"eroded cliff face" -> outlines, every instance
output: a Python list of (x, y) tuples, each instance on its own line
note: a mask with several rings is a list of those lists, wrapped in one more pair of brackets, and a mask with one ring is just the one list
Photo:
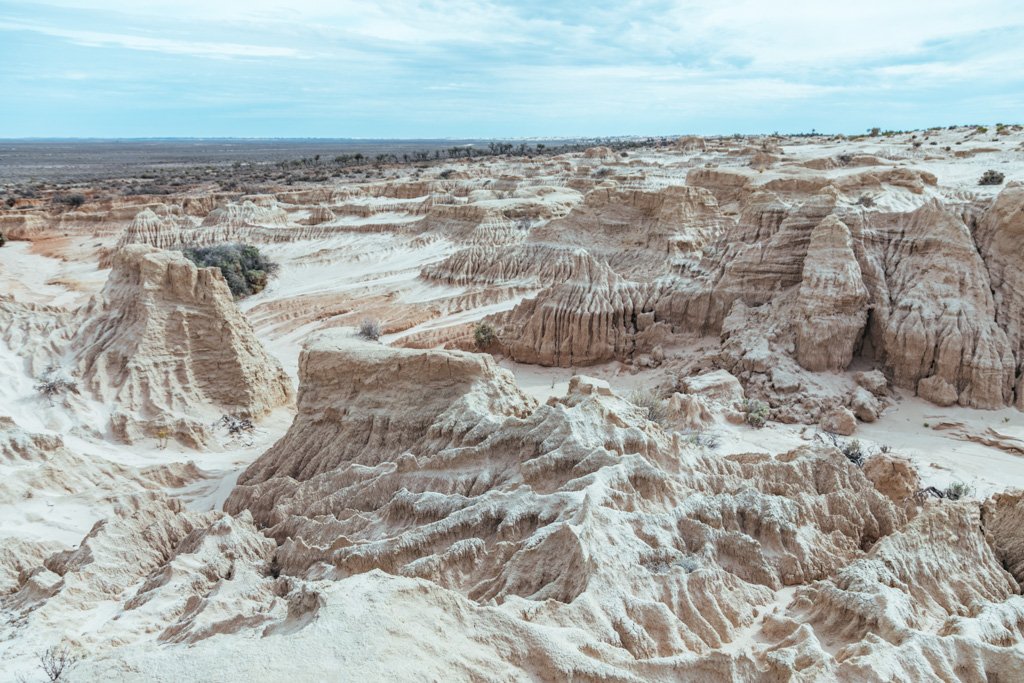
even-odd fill
[(291, 400), (291, 383), (278, 362), (264, 351), (249, 323), (238, 310), (220, 271), (214, 268), (199, 269), (179, 253), (141, 245), (130, 245), (113, 253), (111, 272), (103, 289), (78, 310), (46, 309), (9, 303), (1, 309), (5, 341), (25, 359), (35, 377), (60, 376), (77, 384), (76, 392), (68, 392), (60, 399), (81, 410), (90, 410), (85, 401), (98, 401), (115, 435), (129, 442), (162, 434), (195, 446), (209, 442), (211, 423), (223, 414), (257, 419)]
[(994, 288), (989, 271), (1006, 260), (990, 236), (1002, 230), (998, 215), (989, 211), (979, 229), (981, 252), (962, 216), (934, 201), (908, 213), (868, 212), (836, 203), (834, 190), (810, 198), (778, 222), (778, 201), (756, 194), (736, 225), (723, 233), (721, 252), (712, 251), (701, 264), (706, 274), (668, 291), (655, 305), (658, 319), (672, 322), (677, 329), (715, 333), (724, 330), (725, 315), (738, 304), (748, 308), (766, 306), (758, 339), (772, 341), (772, 353), (795, 358), (804, 369), (815, 371), (844, 371), (859, 354), (883, 367), (896, 386), (907, 388), (930, 400), (981, 408), (997, 408), (1015, 401), (1014, 384), (1018, 377), (1019, 351), (1011, 340), (1016, 324), (1010, 311), (1015, 290), (1002, 278)]
[(291, 389), (277, 362), (271, 359), (256, 339), (248, 322), (239, 312), (224, 279), (216, 268), (198, 268), (178, 253), (143, 247), (129, 247), (116, 254), (111, 274), (105, 289), (78, 314), (81, 324), (71, 339), (81, 376), (105, 402), (123, 405), (127, 410), (178, 411), (204, 404), (220, 405), (242, 416), (260, 417), (287, 400)]
[(1024, 242), (1024, 186), (1017, 184), (1002, 191), (980, 220), (974, 234), (988, 273), (993, 296), (996, 322), (1006, 334), (1008, 343), (1016, 358), (1015, 405), (1024, 411), (1024, 270), (1021, 266), (1021, 246)]
[[(745, 166), (704, 164), (671, 183), (612, 154), (549, 161), (540, 173), (519, 175), (506, 169), (489, 178), (487, 168), (448, 169), (444, 178), (372, 183), (362, 188), (253, 195), (234, 201), (147, 206), (127, 227), (119, 242), (171, 246), (239, 240), (273, 244), (329, 237), (347, 231), (394, 232), (415, 242), (449, 240), (451, 252), (421, 268), (423, 281), (461, 288), (465, 293), (437, 308), (502, 305), (488, 320), (497, 332), (498, 348), (519, 362), (576, 368), (614, 360), (646, 364), (679, 334), (720, 335), (726, 348), (722, 368), (737, 369), (737, 359), (762, 350), (738, 348), (742, 340), (723, 326), (738, 302), (750, 310), (769, 305), (769, 311), (752, 314), (766, 324), (763, 336), (787, 373), (793, 360), (798, 372), (844, 372), (858, 359), (883, 369), (895, 385), (938, 403), (990, 408), (1019, 402), (1022, 371), (1013, 268), (1007, 268), (1020, 189), (1008, 188), (992, 208), (940, 188), (934, 173), (863, 153), (786, 161), (777, 143), (768, 139), (749, 147), (682, 145), (677, 153), (713, 159), (715, 154), (751, 159)], [(408, 334), (407, 346), (473, 346), (469, 330), (456, 328)], [(307, 321), (323, 308), (351, 306), (347, 298), (309, 298)], [(794, 419), (815, 421), (820, 409), (792, 413)], [(415, 322), (416, 312), (396, 309), (393, 315)], [(756, 376), (740, 376), (746, 385), (766, 383)], [(835, 234), (837, 221), (850, 236)]]
[(796, 357), (801, 366), (812, 371), (845, 370), (852, 361), (867, 321), (867, 306), (868, 294), (852, 245), (852, 238), (848, 227), (834, 216), (829, 216), (813, 229), (798, 291), (796, 305), (800, 319), (795, 322), (796, 334)]
[[(424, 600), (439, 600), (467, 623), (491, 622), (538, 649), (531, 661), (507, 660), (517, 671), (551, 677), (670, 679), (682, 675), (714, 680), (768, 680), (780, 676), (883, 680), (888, 676), (1011, 675), (1024, 661), (1004, 646), (1023, 639), (1024, 605), (1018, 584), (1001, 563), (1016, 550), (1004, 538), (1012, 510), (1000, 502), (989, 532), (977, 504), (915, 500), (916, 475), (900, 461), (879, 454), (861, 471), (835, 449), (811, 446), (776, 455), (752, 454), (716, 457), (673, 437), (598, 380), (577, 376), (565, 396), (537, 406), (523, 396), (505, 374), (481, 358), (452, 352), (390, 350), (323, 337), (303, 352), (298, 416), (285, 438), (244, 473), (225, 507), (230, 514), (250, 514), (280, 545), (275, 559), (283, 576), (344, 583), (375, 572), (428, 581)], [(966, 669), (955, 669), (950, 656), (966, 647), (979, 654)], [(399, 399), (408, 411), (380, 413)], [(474, 647), (506, 647), (500, 638)]]
[(541, 291), (534, 298), (526, 300), (506, 315), (494, 317), (502, 334), (503, 345), (510, 357), (521, 362), (567, 367), (583, 366), (632, 356), (642, 342), (638, 337), (643, 328), (642, 318), (653, 313), (654, 287), (624, 280), (610, 270), (596, 272), (597, 277), (571, 279)]
[(995, 321), (995, 309), (988, 274), (967, 227), (961, 219), (936, 204), (930, 204), (899, 220), (895, 238), (888, 246), (885, 263), (887, 299), (880, 299), (875, 307), (881, 340), (879, 349), (896, 385), (912, 388), (917, 381), (936, 377), (955, 389), (960, 405), (984, 408), (997, 408), (1010, 402), (1014, 361), (1004, 330)]
[[(978, 247), (961, 214), (935, 200), (922, 200), (912, 212), (868, 211), (835, 186), (826, 184), (809, 196), (792, 190), (785, 197), (766, 190), (750, 191), (734, 223), (721, 215), (713, 200), (704, 195), (671, 191), (635, 193), (597, 189), (564, 218), (552, 221), (514, 248), (474, 247), (425, 272), (426, 277), (463, 285), (484, 283), (542, 287), (534, 296), (493, 318), (503, 349), (516, 360), (544, 365), (583, 366), (615, 359), (630, 361), (664, 340), (647, 343), (642, 333), (652, 324), (670, 325), (677, 333), (726, 334), (724, 322), (738, 303), (747, 308), (767, 307), (759, 340), (771, 340), (770, 352), (792, 359), (805, 371), (843, 372), (860, 356), (882, 367), (896, 386), (909, 389), (930, 400), (982, 408), (996, 408), (1016, 401), (1015, 384), (1019, 382), (1019, 324), (1013, 317), (1013, 275), (1004, 276), (1008, 238), (990, 236), (1013, 231), (1012, 191), (981, 219)], [(682, 239), (696, 245), (681, 262), (674, 246)], [(559, 239), (583, 253), (546, 245)], [(997, 279), (998, 311), (989, 272), (994, 268)]]
[[(346, 333), (326, 333), (303, 350), (299, 368), (301, 383), (296, 407), (302, 417), (287, 434), (240, 478), (240, 485), (266, 480), (271, 474), (304, 481), (345, 464), (358, 463), (371, 467), (394, 459), (424, 443), (464, 438), (464, 434), (432, 431), (442, 415), (451, 415), (453, 430), (475, 413), (488, 422), (477, 427), (485, 433), (493, 420), (506, 415), (524, 415), (533, 407), (533, 401), (519, 392), (509, 372), (498, 369), (489, 355), (427, 350), (390, 349), (374, 343), (351, 340)], [(294, 456), (299, 452), (316, 453), (313, 459)], [(394, 410), (395, 405), (403, 405), (402, 411)]]
[[(161, 496), (128, 497), (73, 550), (46, 554), (39, 568), (22, 572), (0, 605), (34, 630), (58, 628), (65, 615), (114, 601), (122, 610), (118, 629), (156, 628), (159, 642), (191, 644), (188, 672), (217, 672), (228, 649), (238, 671), (307, 671), (292, 658), (336, 661), (338, 642), (365, 637), (368, 650), (349, 654), (352, 666), (397, 671), (395, 658), (380, 651), (387, 637), (406, 661), (456, 677), (487, 674), (554, 679), (678, 680), (680, 676), (720, 681), (796, 679), (887, 680), (890, 676), (981, 680), (1014, 676), (1023, 666), (1024, 606), (1015, 572), (1021, 563), (1013, 531), (1021, 510), (1019, 496), (1003, 495), (987, 503), (916, 499), (917, 475), (900, 459), (876, 454), (861, 470), (836, 449), (816, 444), (777, 454), (753, 453), (717, 456), (660, 428), (601, 381), (577, 375), (566, 394), (538, 406), (485, 357), (455, 352), (390, 349), (324, 334), (303, 352), (298, 413), (286, 436), (243, 474), (222, 512), (190, 512)], [(159, 662), (156, 650), (130, 646), (89, 658), (79, 672), (115, 676)], [(453, 639), (462, 646), (438, 649), (437, 643)], [(81, 633), (77, 640), (86, 645), (99, 636)]]
[[(531, 231), (524, 244), (508, 254), (523, 271), (532, 273), (545, 288), (504, 315), (493, 317), (502, 347), (517, 361), (562, 367), (583, 366), (650, 352), (659, 340), (658, 330), (650, 331), (655, 304), (663, 288), (656, 280), (680, 269), (698, 257), (701, 249), (718, 236), (725, 221), (712, 194), (700, 188), (674, 186), (656, 190), (632, 190), (614, 187), (593, 189), (569, 214)], [(491, 250), (475, 257), (481, 264), (502, 263), (505, 257)], [(489, 277), (492, 270), (480, 268), (480, 277)]]

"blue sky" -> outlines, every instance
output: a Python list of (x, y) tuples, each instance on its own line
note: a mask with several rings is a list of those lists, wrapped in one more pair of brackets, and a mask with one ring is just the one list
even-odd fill
[(156, 136), (306, 137), (500, 137), (802, 131), (860, 132), (868, 127), (912, 128), (959, 123), (1024, 122), (1024, 4), (1017, 0), (930, 1), (738, 0), (507, 1), (497, 0), (333, 0), (60, 0), (42, 3), (0, 1), (0, 137), (51, 136), (135, 137)]

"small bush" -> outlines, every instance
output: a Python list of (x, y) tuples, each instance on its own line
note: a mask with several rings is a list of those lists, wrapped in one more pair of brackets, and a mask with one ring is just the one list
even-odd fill
[(755, 428), (759, 429), (765, 426), (769, 416), (769, 406), (765, 403), (755, 399), (747, 399), (743, 405), (743, 411), (746, 423)]
[(0, 232), (0, 247), (3, 247), (6, 243), (6, 239), (2, 232)]
[(61, 193), (53, 195), (53, 202), (68, 209), (77, 209), (84, 205), (86, 201), (86, 197), (79, 193), (65, 194)]
[(844, 443), (840, 449), (848, 460), (857, 467), (863, 466), (865, 458), (865, 455), (859, 440), (854, 440)]
[(51, 683), (68, 680), (67, 675), (80, 659), (65, 645), (50, 647), (40, 655), (40, 666)]
[(475, 344), (478, 349), (485, 349), (491, 346), (496, 340), (496, 334), (494, 329), (488, 322), (479, 322), (474, 329), (474, 340)]
[[(818, 432), (815, 437), (830, 445), (841, 452), (851, 463), (858, 467), (863, 466), (867, 454), (859, 440), (844, 441), (835, 434), (830, 432)], [(883, 447), (881, 452), (888, 452), (887, 447)]]
[(70, 392), (77, 394), (78, 390), (77, 383), (74, 379), (69, 377), (60, 370), (54, 366), (50, 366), (36, 381), (35, 389), (52, 403), (54, 397)]
[(870, 195), (865, 195), (860, 196), (857, 201), (857, 205), (863, 206), (869, 208), (875, 206), (875, 202), (874, 198)]
[(984, 172), (978, 182), (979, 185), (999, 185), (1003, 183), (1005, 177), (1003, 173), (991, 169)]
[(217, 424), (225, 429), (229, 435), (235, 436), (254, 431), (254, 426), (250, 419), (246, 418), (240, 418), (230, 415), (224, 414)]
[(439, 178), (444, 179), (448, 179), (455, 173), (455, 169), (445, 169), (439, 173)]
[(14, 197), (7, 197), (5, 201), (5, 205), (9, 208), (13, 208), (16, 204), (18, 200)]
[(709, 450), (716, 450), (720, 444), (720, 440), (719, 436), (713, 433), (701, 432), (693, 433), (687, 436), (687, 443), (692, 446), (698, 447)]
[(943, 492), (944, 497), (950, 500), (959, 500), (973, 495), (973, 488), (963, 482), (954, 482), (949, 484)]
[(378, 341), (382, 333), (381, 323), (377, 320), (372, 318), (365, 318), (361, 320), (359, 327), (359, 336), (369, 340)]
[(254, 246), (241, 244), (229, 244), (206, 247), (188, 248), (182, 250), (183, 255), (200, 267), (216, 267), (220, 269), (233, 295), (237, 299), (258, 293), (265, 288), (269, 278), (278, 268), (277, 264), (270, 261)]
[(628, 400), (636, 406), (640, 408), (648, 420), (661, 424), (665, 422), (667, 418), (667, 410), (664, 402), (648, 389), (635, 389), (628, 395)]

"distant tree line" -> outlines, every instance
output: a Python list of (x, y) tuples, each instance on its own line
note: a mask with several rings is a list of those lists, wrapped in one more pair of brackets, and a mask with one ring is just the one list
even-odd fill
[(604, 146), (616, 151), (622, 151), (668, 144), (673, 138), (632, 139), (599, 139), (575, 141), (554, 145), (540, 143), (532, 144), (523, 142), (517, 143), (492, 141), (485, 147), (477, 147), (472, 145), (454, 146), (442, 149), (412, 151), (399, 154), (393, 153), (379, 154), (372, 157), (359, 153), (337, 155), (328, 160), (321, 155), (277, 162), (276, 167), (284, 169), (311, 168), (329, 166), (347, 167), (369, 165), (424, 163), (454, 159), (478, 159), (488, 157), (518, 157), (553, 156), (573, 152), (579, 152), (594, 146)]

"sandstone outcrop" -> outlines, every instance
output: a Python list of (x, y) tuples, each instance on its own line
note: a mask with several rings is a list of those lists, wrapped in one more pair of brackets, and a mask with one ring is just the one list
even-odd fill
[(588, 159), (611, 160), (615, 160), (615, 152), (606, 146), (597, 146), (586, 149), (583, 154), (584, 158)]
[[(226, 505), (231, 513), (248, 510), (280, 545), (277, 557), (284, 576), (328, 576), (347, 582), (374, 571), (426, 580), (502, 615), (530, 615), (529, 622), (551, 629), (577, 628), (599, 665), (659, 679), (685, 671), (716, 679), (758, 680), (769, 672), (783, 672), (796, 655), (805, 658), (801, 668), (826, 677), (857, 677), (868, 667), (943, 673), (946, 666), (893, 644), (916, 638), (935, 651), (951, 652), (1002, 610), (1024, 610), (1017, 586), (986, 542), (976, 505), (930, 503), (910, 522), (905, 514), (917, 487), (916, 473), (901, 460), (876, 455), (862, 472), (836, 450), (805, 448), (777, 456), (748, 454), (720, 458), (685, 449), (601, 382), (577, 376), (565, 396), (535, 407), (485, 361), (454, 353), (384, 350), (323, 338), (304, 351), (298, 416), (285, 439), (246, 472)], [(954, 590), (929, 558), (938, 550), (955, 554), (969, 583)], [(398, 394), (414, 412), (382, 418), (377, 407)], [(878, 596), (877, 604), (855, 600), (856, 590)], [(869, 636), (869, 624), (893, 638), (882, 642)], [(951, 615), (961, 615), (954, 632), (941, 625)], [(978, 665), (1007, 673), (1017, 663)], [(724, 669), (719, 647), (736, 653)], [(568, 671), (546, 655), (562, 676)], [(629, 596), (620, 588), (629, 576)]]
[(803, 367), (812, 371), (843, 370), (849, 367), (867, 321), (867, 291), (853, 249), (849, 228), (834, 216), (828, 216), (812, 230), (796, 304), (800, 318), (796, 323), (796, 358)]
[(111, 419), (122, 437), (129, 440), (150, 436), (154, 430), (167, 429), (193, 443), (202, 439), (202, 429), (193, 425), (199, 415), (215, 418), (224, 413), (256, 419), (288, 401), (291, 394), (290, 382), (277, 361), (268, 356), (235, 305), (224, 279), (216, 268), (199, 269), (181, 255), (144, 246), (130, 246), (114, 254), (112, 271), (104, 290), (76, 315), (76, 323), (68, 343), (77, 378), (111, 410)]
[(697, 251), (717, 237), (725, 223), (714, 197), (703, 189), (684, 186), (672, 186), (656, 191), (619, 188), (600, 188), (587, 193), (582, 204), (573, 209), (567, 216), (552, 221), (532, 231), (529, 237), (531, 241), (583, 247), (596, 257), (605, 259), (617, 273), (626, 277), (650, 276), (666, 271), (668, 261), (675, 256)]
[[(349, 462), (361, 462), (370, 467), (394, 459), (422, 442), (467, 438), (464, 434), (447, 429), (435, 434), (431, 430), (443, 415), (466, 417), (476, 413), (489, 422), (503, 415), (524, 415), (534, 403), (519, 392), (508, 372), (498, 369), (489, 356), (457, 352), (393, 349), (370, 343), (335, 338), (341, 333), (326, 333), (303, 349), (299, 365), (300, 387), (297, 402), (299, 416), (289, 433), (239, 479), (240, 485), (260, 482), (273, 475), (304, 481)], [(296, 457), (297, 452), (317, 452), (314, 459)], [(414, 384), (421, 395), (415, 399), (406, 392)], [(392, 409), (396, 402), (406, 407), (395, 415)], [(486, 433), (486, 423), (475, 427)], [(344, 412), (338, 413), (338, 405), (345, 405)]]
[(0, 232), (7, 240), (28, 240), (41, 235), (47, 230), (48, 224), (41, 216), (25, 213), (18, 214), (0, 214)]
[(148, 245), (162, 249), (177, 249), (237, 241), (243, 237), (237, 225), (226, 224), (214, 226), (202, 226), (193, 218), (173, 212), (168, 206), (156, 207), (160, 213), (148, 207), (139, 212), (124, 231), (118, 241), (117, 248), (122, 248), (134, 244)]
[(908, 459), (881, 454), (877, 454), (867, 459), (864, 465), (864, 474), (874, 485), (881, 492), (897, 504), (902, 504), (910, 501), (920, 488), (920, 478), (912, 463)]
[[(932, 201), (909, 213), (852, 213), (842, 207), (836, 190), (825, 190), (789, 210), (772, 194), (752, 194), (735, 227), (727, 228), (720, 239), (721, 248), (713, 249), (703, 260), (697, 278), (668, 289), (654, 304), (656, 319), (671, 323), (675, 329), (722, 334), (733, 358), (770, 353), (794, 358), (811, 371), (843, 371), (858, 354), (879, 363), (895, 385), (916, 391), (929, 400), (934, 397), (972, 407), (995, 408), (1012, 402), (1019, 379), (1017, 345), (1013, 283), (1005, 279), (1006, 247), (997, 247), (993, 237), (1017, 216), (1012, 208), (997, 205), (985, 216), (978, 230), (981, 255), (963, 219)], [(736, 330), (743, 330), (752, 343), (769, 345), (762, 350), (737, 345)], [(997, 273), (998, 287), (990, 286), (990, 270)], [(755, 317), (759, 330), (746, 334)], [(728, 329), (724, 323), (728, 315), (735, 317)]]
[(138, 213), (122, 234), (118, 242), (118, 248), (133, 244), (146, 244), (163, 249), (167, 249), (194, 244), (194, 239), (197, 235), (182, 236), (182, 231), (197, 232), (188, 230), (194, 227), (194, 223), (182, 216), (177, 216), (165, 210), (159, 215), (153, 210), (147, 207)]
[(650, 286), (627, 282), (606, 267), (600, 277), (570, 280), (542, 291), (533, 298), (524, 301), (507, 313), (493, 317), (501, 344), (510, 357), (520, 362), (563, 367), (584, 366), (619, 358), (631, 357), (635, 351), (645, 351), (641, 335), (649, 328), (641, 328), (639, 321), (645, 312), (651, 312), (656, 291)]
[(212, 210), (202, 221), (202, 226), (209, 228), (232, 229), (259, 227), (285, 227), (288, 223), (288, 217), (286, 212), (272, 200), (265, 202), (256, 203), (251, 200), (246, 200), (239, 204), (230, 204)]
[(290, 383), (277, 362), (268, 356), (235, 305), (225, 281), (216, 268), (200, 269), (179, 254), (136, 245), (116, 253), (107, 286), (78, 314), (81, 321), (70, 342), (78, 372), (85, 384), (109, 407), (156, 423), (166, 416), (194, 413), (204, 408), (257, 419), (290, 399)]
[(852, 411), (846, 408), (841, 407), (832, 410), (826, 413), (822, 416), (820, 426), (823, 431), (844, 436), (850, 436), (856, 431), (857, 425), (856, 417)]
[(687, 393), (697, 395), (725, 406), (729, 406), (744, 399), (743, 389), (736, 377), (724, 370), (718, 370), (684, 378), (681, 383)]
[(996, 321), (1006, 334), (1009, 345), (1016, 357), (1015, 404), (1018, 409), (1024, 410), (1024, 270), (1021, 266), (1021, 245), (1024, 241), (1024, 186), (1018, 184), (1007, 188), (999, 194), (994, 203), (981, 219), (974, 234), (982, 258), (986, 266), (993, 295)]
[(318, 225), (332, 221), (336, 219), (336, 215), (334, 213), (328, 206), (319, 205), (310, 211), (310, 215), (306, 221), (307, 225)]
[(872, 339), (896, 385), (912, 387), (922, 379), (936, 377), (951, 385), (959, 394), (958, 401), (961, 405), (983, 408), (995, 408), (1009, 403), (1012, 393), (1015, 363), (1006, 333), (996, 322), (994, 301), (987, 271), (967, 227), (962, 220), (935, 204), (929, 204), (897, 222), (898, 236), (891, 243), (885, 257), (887, 298), (874, 299)]
[(706, 150), (706, 143), (704, 138), (699, 136), (682, 136), (673, 143), (673, 148), (678, 151), (683, 152), (699, 152)]

